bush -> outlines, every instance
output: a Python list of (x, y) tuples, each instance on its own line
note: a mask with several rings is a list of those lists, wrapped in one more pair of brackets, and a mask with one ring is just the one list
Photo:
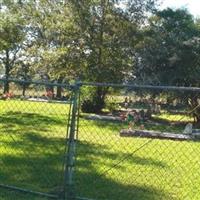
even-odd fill
[(101, 111), (105, 106), (105, 94), (102, 95), (102, 91), (100, 90), (103, 88), (97, 88), (85, 87), (82, 91), (81, 108), (82, 111), (86, 113), (100, 113)]
[(84, 100), (81, 106), (82, 111), (86, 113), (99, 113), (102, 109), (104, 107), (93, 99), (92, 100), (88, 99), (86, 100)]

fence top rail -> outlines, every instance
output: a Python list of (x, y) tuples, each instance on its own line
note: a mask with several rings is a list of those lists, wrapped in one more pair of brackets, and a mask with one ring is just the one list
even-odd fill
[(180, 91), (195, 92), (200, 92), (200, 88), (198, 87), (189, 87), (171, 86), (161, 86), (145, 85), (127, 84), (122, 84), (108, 83), (90, 82), (77, 82), (74, 84), (67, 84), (53, 83), (42, 81), (21, 80), (17, 79), (12, 79), (0, 78), (0, 82), (6, 83), (4, 82), (6, 82), (22, 84), (29, 84), (40, 85), (49, 86), (62, 87), (72, 89), (78, 87), (84, 86), (99, 87), (108, 87), (123, 88), (136, 89), (149, 90), (168, 91), (177, 91), (182, 92)]
[(196, 92), (200, 92), (200, 88), (196, 87), (188, 87), (172, 86), (161, 86), (145, 85), (128, 84), (120, 84), (108, 83), (104, 83), (88, 82), (80, 82), (81, 85), (86, 86), (94, 86), (99, 87), (97, 86), (108, 87), (124, 88), (135, 89), (140, 89), (153, 90), (170, 91), (179, 91)]
[(36, 81), (26, 80), (10, 79), (1, 78), (0, 81), (1, 82), (5, 83), (6, 82), (12, 83), (25, 84), (32, 84), (37, 85), (52, 86), (60, 87), (69, 88), (73, 88), (74, 86), (75, 85), (67, 84), (53, 83), (42, 81)]

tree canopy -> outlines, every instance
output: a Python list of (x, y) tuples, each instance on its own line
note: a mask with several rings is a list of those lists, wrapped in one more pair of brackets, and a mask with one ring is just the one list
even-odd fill
[[(122, 83), (127, 82), (143, 84), (162, 85), (172, 85), (199, 86), (200, 58), (199, 59), (200, 45), (200, 23), (199, 19), (195, 19), (187, 10), (181, 9), (174, 10), (169, 8), (161, 11), (157, 8), (158, 0), (56, 0), (2, 0), (0, 7), (0, 60), (1, 76), (7, 78), (14, 77), (22, 79), (44, 79), (50, 81), (61, 83), (78, 79), (84, 81)], [(93, 94), (94, 99), (99, 99), (103, 105), (105, 96), (108, 91), (108, 88), (102, 91), (97, 91)], [(9, 92), (9, 84), (5, 84), (4, 88), (4, 92)], [(61, 90), (57, 87), (57, 96), (61, 96)]]
[(149, 24), (144, 28), (143, 33), (143, 39), (138, 47), (137, 52), (137, 63), (136, 72), (138, 80), (145, 83), (149, 84), (164, 85), (168, 85), (195, 86), (199, 85), (199, 80), (198, 76), (200, 68), (199, 61), (200, 43), (200, 34), (198, 25), (193, 18), (192, 14), (189, 14), (187, 10), (183, 10), (179, 9), (178, 10), (166, 9), (167, 10), (160, 11), (154, 16), (149, 19)]

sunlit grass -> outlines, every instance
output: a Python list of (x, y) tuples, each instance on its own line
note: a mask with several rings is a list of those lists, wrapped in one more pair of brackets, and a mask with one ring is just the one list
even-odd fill
[[(160, 199), (167, 200), (171, 199), (180, 200), (190, 199), (194, 200), (198, 200), (200, 195), (200, 174), (199, 170), (200, 166), (200, 143), (191, 141), (189, 142), (184, 142), (135, 138), (123, 138), (119, 136), (120, 129), (128, 128), (127, 123), (89, 120), (80, 117), (80, 123), (77, 147), (77, 155), (75, 177), (75, 191), (77, 196), (86, 197), (93, 199), (125, 200), (155, 200)], [(67, 121), (69, 105), (49, 103), (34, 102), (16, 100), (0, 101), (0, 183), (9, 184), (24, 188), (43, 192), (58, 193), (62, 190), (63, 181), (63, 167)], [(145, 124), (145, 128), (150, 130), (171, 131), (179, 132), (185, 127), (182, 125), (171, 125), (165, 121), (170, 122), (183, 116), (167, 114), (161, 114), (158, 118), (162, 119), (160, 124)], [(5, 200), (24, 200), (28, 199), (33, 200), (39, 200), (43, 198), (18, 194), (0, 189), (0, 199)], [(186, 116), (189, 122), (191, 118)]]
[(173, 114), (164, 112), (164, 113), (159, 114), (154, 116), (154, 118), (168, 121), (169, 122), (180, 122), (178, 123), (183, 122), (193, 122), (194, 120), (194, 119), (191, 115), (187, 114), (189, 115), (183, 114)]

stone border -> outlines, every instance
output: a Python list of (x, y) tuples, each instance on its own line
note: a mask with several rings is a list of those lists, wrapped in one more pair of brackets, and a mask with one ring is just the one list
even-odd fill
[(104, 115), (87, 115), (89, 116), (84, 116), (85, 119), (92, 120), (100, 120), (111, 121), (115, 121), (119, 122), (123, 121), (121, 118), (121, 117), (108, 116)]
[(120, 131), (120, 136), (123, 137), (137, 137), (146, 138), (159, 139), (176, 140), (180, 141), (189, 140), (194, 140), (198, 139), (196, 138), (192, 135), (179, 134), (164, 132), (155, 131), (143, 130), (129, 130), (125, 129)]

